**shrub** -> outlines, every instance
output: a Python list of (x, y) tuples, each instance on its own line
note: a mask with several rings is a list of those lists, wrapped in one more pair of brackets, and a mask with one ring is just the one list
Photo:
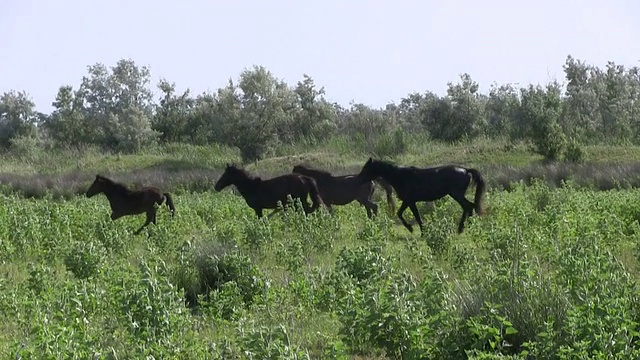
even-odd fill
[(77, 242), (64, 258), (64, 263), (68, 271), (71, 271), (78, 279), (86, 279), (99, 273), (105, 252), (101, 246), (95, 244), (91, 241), (89, 242)]
[(399, 128), (391, 133), (385, 133), (381, 135), (375, 142), (374, 149), (375, 155), (382, 158), (395, 158), (406, 153), (408, 150), (408, 142), (405, 137), (404, 132), (402, 129)]
[(204, 252), (196, 255), (195, 265), (199, 281), (200, 293), (206, 296), (212, 291), (220, 289), (225, 283), (231, 282), (235, 282), (240, 292), (243, 302), (248, 305), (252, 303), (255, 297), (261, 293), (264, 285), (260, 271), (247, 256), (237, 252), (231, 252), (220, 254)]
[(583, 163), (586, 156), (584, 151), (580, 145), (573, 139), (568, 142), (564, 153), (564, 157), (566, 161), (573, 163)]

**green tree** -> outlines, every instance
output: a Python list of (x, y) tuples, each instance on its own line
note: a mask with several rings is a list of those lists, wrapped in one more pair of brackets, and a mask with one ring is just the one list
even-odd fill
[(449, 141), (459, 140), (465, 138), (474, 138), (483, 132), (485, 127), (484, 100), (479, 92), (479, 85), (471, 79), (470, 75), (465, 73), (460, 78), (460, 82), (455, 84), (449, 82), (446, 97), (439, 100), (432, 109), (428, 125), (428, 130), (434, 138)]
[(564, 68), (565, 75), (567, 82), (565, 95), (566, 95), (561, 123), (563, 129), (570, 137), (584, 141), (592, 140), (602, 137), (599, 133), (600, 116), (598, 95), (596, 89), (598, 79), (595, 75), (594, 68), (576, 59), (569, 55), (565, 63)]
[(620, 141), (624, 142), (632, 138), (631, 125), (633, 121), (631, 118), (633, 103), (638, 100), (632, 98), (632, 94), (633, 90), (624, 66), (618, 65), (612, 62), (607, 62), (606, 71), (601, 73), (601, 81), (599, 90), (600, 108), (602, 123), (599, 130), (606, 141)]
[(0, 147), (5, 148), (9, 148), (11, 144), (11, 140), (20, 137), (35, 137), (37, 129), (36, 126), (39, 118), (36, 112), (34, 103), (26, 92), (17, 92), (12, 90), (3, 94), (0, 98)]
[(159, 134), (151, 129), (151, 122), (153, 106), (152, 101), (152, 94), (149, 88), (150, 78), (150, 70), (146, 67), (139, 67), (131, 60), (122, 59), (110, 71), (102, 64), (98, 63), (88, 67), (88, 76), (84, 76), (78, 94), (82, 96), (85, 116), (91, 119), (91, 126), (95, 127), (97, 139), (95, 141), (108, 148), (123, 151), (135, 151), (156, 141)]
[(493, 83), (490, 90), (486, 105), (487, 127), (487, 135), (494, 137), (502, 137), (510, 135), (512, 127), (516, 120), (518, 109), (520, 105), (520, 101), (517, 90), (513, 85), (507, 84), (499, 86)]
[(418, 132), (425, 131), (430, 123), (432, 124), (431, 116), (440, 99), (435, 93), (427, 91), (423, 95), (417, 92), (411, 93), (406, 97), (401, 99), (398, 110), (400, 125), (406, 132)]
[(175, 83), (169, 83), (166, 79), (161, 79), (158, 86), (162, 93), (159, 105), (156, 106), (155, 116), (153, 118), (153, 130), (157, 131), (160, 135), (160, 140), (164, 142), (181, 142), (191, 140), (193, 134), (189, 134), (188, 130), (196, 102), (190, 95), (190, 90), (188, 89), (178, 96), (175, 92)]
[(239, 102), (233, 93), (234, 89), (233, 84), (230, 82), (229, 86), (218, 90), (217, 94), (205, 93), (201, 94), (195, 98), (193, 111), (184, 129), (186, 137), (192, 142), (198, 144), (207, 144), (212, 142), (231, 145), (230, 139), (227, 136), (229, 127), (236, 123), (238, 118), (235, 114), (239, 108)]
[(71, 86), (66, 85), (60, 87), (56, 96), (56, 100), (52, 104), (54, 109), (50, 116), (48, 116), (42, 125), (44, 130), (49, 138), (58, 146), (69, 146), (73, 147), (82, 144), (89, 144), (95, 142), (99, 137), (98, 129), (92, 125), (85, 113), (83, 107), (83, 95), (75, 92)]
[(628, 70), (628, 80), (630, 83), (630, 98), (632, 99), (632, 103), (629, 112), (630, 110), (631, 125), (635, 143), (640, 142), (640, 67), (633, 67)]
[(309, 75), (303, 74), (304, 79), (298, 82), (294, 91), (297, 96), (299, 106), (294, 115), (294, 135), (297, 140), (312, 138), (318, 140), (324, 139), (335, 133), (335, 113), (331, 104), (324, 99), (325, 92), (325, 88), (316, 89), (314, 80)]
[(296, 137), (293, 114), (296, 107), (296, 95), (286, 83), (278, 79), (263, 66), (255, 66), (251, 69), (244, 70), (240, 75), (237, 87), (231, 81), (226, 88), (218, 90), (217, 99), (217, 106), (211, 127), (216, 133), (215, 138), (223, 134), (225, 143), (239, 148), (244, 161), (252, 161), (260, 159), (277, 146), (281, 142), (293, 142)]
[(392, 132), (398, 126), (395, 122), (387, 117), (384, 110), (372, 108), (362, 103), (352, 103), (349, 109), (344, 112), (342, 117), (339, 117), (338, 130), (341, 133), (353, 137), (361, 137), (373, 141), (383, 134)]
[(286, 83), (278, 79), (263, 66), (255, 66), (250, 70), (245, 70), (240, 75), (238, 85), (242, 107), (242, 118), (245, 128), (250, 129), (254, 127), (262, 132), (275, 133), (277, 140), (289, 142), (296, 138), (293, 124), (293, 111), (296, 106), (296, 95)]
[(547, 85), (546, 89), (539, 86), (528, 85), (529, 87), (521, 89), (521, 105), (519, 111), (519, 118), (527, 127), (522, 129), (527, 137), (530, 138), (533, 144), (533, 150), (537, 153), (542, 155), (548, 160), (555, 160), (559, 158), (563, 151), (566, 144), (566, 138), (559, 124), (559, 120), (562, 110), (562, 102), (560, 85), (554, 82)]

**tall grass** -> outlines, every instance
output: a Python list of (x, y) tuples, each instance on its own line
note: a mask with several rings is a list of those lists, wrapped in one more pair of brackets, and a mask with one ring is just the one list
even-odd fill
[[(335, 136), (323, 143), (310, 142), (280, 147), (277, 156), (244, 165), (248, 170), (258, 175), (267, 177), (290, 172), (294, 165), (301, 163), (329, 170), (337, 174), (357, 173), (369, 156), (388, 158), (400, 164), (426, 167), (452, 163), (479, 169), (487, 179), (490, 187), (500, 189), (510, 189), (514, 183), (543, 179), (554, 186), (559, 186), (566, 181), (572, 181), (578, 185), (602, 190), (640, 186), (639, 167), (640, 147), (616, 147), (594, 146), (584, 148), (586, 161), (579, 164), (559, 162), (545, 164), (540, 156), (530, 153), (526, 144), (483, 139), (453, 144), (436, 143), (417, 135), (405, 135), (397, 139), (393, 133), (369, 145), (366, 140)], [(68, 197), (82, 193), (97, 172), (133, 186), (154, 184), (170, 191), (207, 191), (226, 163), (241, 163), (238, 149), (221, 146), (198, 146), (186, 144), (168, 144), (148, 149), (143, 153), (131, 155), (104, 153), (93, 147), (47, 151), (37, 148), (15, 149), (5, 154), (0, 161), (0, 191), (7, 193), (15, 192), (28, 197), (41, 197), (51, 194), (56, 197)]]
[(337, 208), (334, 215), (319, 211), (309, 216), (292, 212), (258, 221), (242, 199), (231, 192), (187, 194), (176, 197), (176, 217), (160, 210), (157, 224), (134, 236), (143, 216), (110, 221), (108, 202), (102, 197), (75, 197), (68, 201), (32, 200), (0, 195), (0, 310), (3, 316), (0, 355), (4, 358), (60, 357), (103, 358), (315, 358), (319, 359), (376, 358), (446, 359), (473, 358), (637, 358), (640, 305), (637, 280), (640, 259), (638, 190), (597, 191), (569, 186), (553, 188), (536, 181), (531, 186), (517, 185), (509, 192), (492, 190), (487, 194), (488, 216), (473, 217), (465, 233), (457, 235), (454, 228), (461, 210), (453, 200), (438, 201), (426, 216), (426, 235), (411, 234), (385, 213), (370, 221), (363, 208), (354, 204)]

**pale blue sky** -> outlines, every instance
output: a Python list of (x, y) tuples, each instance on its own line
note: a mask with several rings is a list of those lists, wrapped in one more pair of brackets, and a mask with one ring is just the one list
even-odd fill
[(117, 0), (0, 0), (0, 92), (22, 89), (31, 95), (39, 111), (49, 112), (58, 89), (63, 83), (78, 87), (88, 65), (98, 62), (113, 67), (120, 58), (132, 58), (137, 64), (150, 66), (154, 88), (160, 76), (176, 83), (179, 89), (191, 88), (195, 94), (225, 86), (229, 78), (236, 79), (242, 70), (255, 64), (267, 67), (277, 77), (293, 85), (306, 73), (327, 90), (327, 99), (346, 105), (352, 100), (376, 107), (399, 100), (410, 92), (430, 90), (443, 95), (447, 82), (456, 81), (461, 73), (468, 72), (481, 86), (481, 91), (487, 92), (491, 83), (545, 83), (554, 79), (563, 80), (562, 66), (568, 54), (603, 68), (608, 60), (628, 66), (640, 65), (640, 0), (556, 0), (517, 1), (511, 0), (460, 1), (452, 0), (351, 0), (291, 1)]

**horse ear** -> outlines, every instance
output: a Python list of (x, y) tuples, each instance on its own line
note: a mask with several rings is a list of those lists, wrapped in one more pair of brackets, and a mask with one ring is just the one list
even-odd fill
[(366, 162), (368, 163), (372, 163), (373, 160), (372, 157), (369, 157), (368, 161)]
[(227, 162), (226, 165), (227, 168), (231, 167), (230, 163)]

